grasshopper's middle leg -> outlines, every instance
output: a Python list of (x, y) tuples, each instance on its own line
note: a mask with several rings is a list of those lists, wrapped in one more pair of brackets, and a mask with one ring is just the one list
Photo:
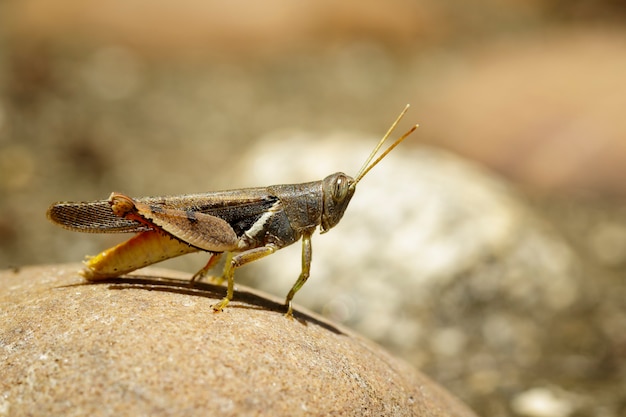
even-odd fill
[(310, 268), (312, 257), (311, 233), (307, 233), (302, 236), (302, 270), (300, 276), (294, 284), (286, 297), (285, 304), (287, 307), (287, 313), (284, 315), (288, 318), (293, 318), (292, 307), (292, 300), (296, 293), (306, 282), (310, 274)]
[(234, 273), (235, 269), (248, 263), (262, 258), (275, 252), (277, 248), (274, 246), (264, 246), (262, 247), (254, 248), (230, 257), (230, 262), (226, 262), (222, 278), (223, 280), (227, 280), (227, 294), (221, 301), (213, 306), (213, 310), (216, 312), (222, 311), (225, 306), (231, 301), (234, 295)]

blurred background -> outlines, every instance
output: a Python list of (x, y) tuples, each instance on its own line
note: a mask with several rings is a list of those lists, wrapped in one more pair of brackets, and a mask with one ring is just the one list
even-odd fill
[[(460, 311), (457, 320), (474, 318), (469, 324), (445, 322), (448, 330), (396, 345), (387, 334), (353, 326), (427, 372), (484, 416), (521, 415), (544, 417), (617, 416), (626, 414), (626, 213), (624, 209), (626, 155), (626, 5), (618, 0), (478, 1), (436, 0), (253, 2), (232, 1), (120, 2), (21, 0), (0, 3), (0, 269), (47, 263), (76, 262), (119, 241), (119, 236), (86, 236), (67, 232), (47, 222), (44, 212), (52, 202), (104, 199), (114, 190), (133, 196), (180, 194), (267, 184), (259, 171), (291, 172), (282, 165), (315, 165), (352, 174), (407, 102), (412, 106), (400, 129), (417, 122), (422, 126), (403, 146), (407, 153), (425, 147), (471, 165), (515, 195), (510, 212), (528, 212), (559, 245), (559, 255), (568, 252), (568, 284), (585, 296), (534, 319), (533, 327), (549, 322), (564, 331), (532, 333), (538, 340), (531, 360), (503, 364), (508, 356), (495, 344), (489, 354), (481, 350), (481, 337), (522, 330), (499, 319), (476, 333), (488, 309), (479, 302)], [(380, 167), (381, 179), (408, 190), (418, 180), (392, 171), (394, 152)], [(193, 272), (205, 259), (193, 256), (170, 265)], [(320, 138), (357, 138), (358, 145), (333, 148)], [(490, 254), (462, 270), (481, 270), (499, 257)], [(300, 158), (317, 144), (326, 149), (312, 161)], [(340, 315), (326, 314), (349, 325), (358, 322)], [(442, 303), (436, 317), (445, 317), (450, 310)], [(532, 307), (516, 309), (515, 317), (523, 317)], [(261, 274), (250, 265), (242, 276)], [(457, 197), (469, 185), (456, 185)], [(544, 273), (535, 275), (543, 282), (552, 278)], [(316, 248), (323, 245), (325, 237), (313, 240)], [(315, 260), (310, 285), (314, 285), (317, 265)], [(299, 182), (295, 176), (274, 182)], [(406, 229), (401, 232), (419, 235), (420, 230)], [(275, 291), (283, 297), (289, 284)], [(331, 232), (350, 238), (350, 231)], [(547, 351), (554, 360), (546, 367)], [(287, 271), (295, 280), (297, 269)], [(499, 354), (501, 362), (489, 360)]]

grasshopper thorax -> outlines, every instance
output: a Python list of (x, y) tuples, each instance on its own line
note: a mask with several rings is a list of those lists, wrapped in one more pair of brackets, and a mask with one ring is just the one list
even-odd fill
[(339, 172), (328, 176), (322, 182), (322, 200), (323, 204), (322, 209), (320, 232), (324, 233), (336, 225), (341, 219), (356, 189), (356, 182), (353, 178), (343, 173)]

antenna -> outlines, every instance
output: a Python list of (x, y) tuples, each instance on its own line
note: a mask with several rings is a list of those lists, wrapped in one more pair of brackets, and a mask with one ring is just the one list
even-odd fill
[(356, 176), (354, 182), (355, 185), (375, 166), (390, 152), (412, 133), (419, 125), (415, 125), (398, 139), (383, 152), (374, 162), (370, 163), (385, 142), (389, 137), (410, 106), (410, 104), (407, 104), (404, 109), (397, 118), (377, 145), (370, 154)]

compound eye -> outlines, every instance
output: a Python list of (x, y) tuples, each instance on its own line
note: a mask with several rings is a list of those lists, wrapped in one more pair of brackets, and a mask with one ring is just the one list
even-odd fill
[(349, 182), (347, 178), (339, 176), (333, 185), (333, 190), (332, 194), (333, 200), (338, 201), (343, 201), (346, 197), (348, 193), (349, 186)]

